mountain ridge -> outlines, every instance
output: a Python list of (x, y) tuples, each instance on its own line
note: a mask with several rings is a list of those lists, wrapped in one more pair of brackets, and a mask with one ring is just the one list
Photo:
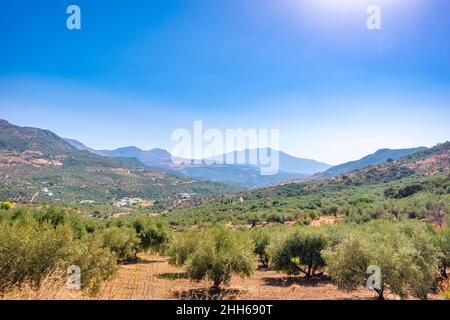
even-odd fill
[[(159, 148), (144, 150), (134, 146), (130, 146), (111, 150), (95, 150), (76, 140), (70, 139), (65, 140), (81, 150), (87, 150), (98, 155), (110, 157), (134, 157), (150, 167), (159, 168), (174, 173), (182, 174), (192, 178), (217, 182), (241, 187), (254, 188), (267, 186), (278, 183), (281, 181), (303, 177), (315, 172), (319, 172), (324, 168), (329, 168), (329, 165), (313, 160), (294, 157), (280, 151), (280, 169), (277, 174), (264, 176), (260, 174), (261, 166), (249, 164), (247, 160), (245, 164), (237, 164), (215, 163), (211, 158), (203, 160), (199, 163), (192, 160), (186, 160), (181, 163), (174, 163), (172, 160), (172, 155), (166, 150)], [(249, 159), (249, 153), (254, 150), (247, 149), (242, 151), (236, 151), (236, 160), (238, 155), (244, 153), (244, 159)], [(297, 165), (297, 170), (286, 171), (282, 169), (285, 162), (292, 168)], [(299, 165), (307, 168), (306, 172), (302, 173), (298, 166)], [(228, 154), (224, 154), (213, 159), (221, 158), (225, 159)], [(317, 169), (313, 169), (314, 165)]]
[(315, 177), (320, 178), (325, 178), (330, 177), (349, 172), (366, 167), (373, 165), (381, 164), (389, 160), (389, 159), (396, 160), (409, 155), (427, 150), (429, 149), (425, 147), (418, 147), (414, 148), (394, 149), (385, 148), (379, 149), (373, 153), (356, 160), (337, 165), (332, 167), (320, 174)]

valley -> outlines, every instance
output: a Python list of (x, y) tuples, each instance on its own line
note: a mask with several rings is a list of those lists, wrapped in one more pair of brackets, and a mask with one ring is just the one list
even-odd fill
[[(22, 298), (25, 294), (36, 299), (295, 299), (445, 299), (449, 296), (448, 267), (449, 263), (450, 157), (450, 143), (446, 142), (430, 148), (380, 152), (365, 158), (359, 164), (351, 163), (342, 167), (359, 167), (328, 177), (327, 171), (302, 178), (287, 179), (262, 188), (247, 187), (192, 178), (192, 175), (145, 164), (135, 157), (118, 156), (110, 157), (76, 147), (48, 131), (18, 127), (2, 121), (0, 136), (0, 297), (4, 299)], [(75, 292), (64, 289), (65, 277), (63, 270), (72, 263), (78, 266), (83, 274), (82, 291)], [(370, 264), (380, 266), (385, 280), (384, 289), (376, 291), (365, 288), (366, 270)], [(239, 178), (241, 167), (230, 166), (228, 174)], [(202, 174), (212, 169), (206, 165)]]

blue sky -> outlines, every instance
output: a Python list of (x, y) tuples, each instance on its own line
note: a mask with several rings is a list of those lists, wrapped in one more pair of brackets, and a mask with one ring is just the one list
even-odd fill
[[(280, 149), (291, 154), (335, 164), (358, 158), (384, 147), (396, 148), (433, 145), (450, 139), (450, 18), (450, 3), (445, 0), (310, 0), (157, 0), (112, 1), (88, 0), (19, 0), (1, 0), (0, 8), (0, 117), (16, 124), (45, 128), (65, 137), (75, 138), (94, 148), (111, 148), (133, 145), (143, 148), (163, 147), (171, 150), (170, 133), (177, 128), (192, 129), (194, 120), (203, 120), (205, 128), (255, 128), (280, 129)], [(379, 4), (382, 14), (382, 30), (371, 31), (366, 28), (366, 8), (371, 4)], [(82, 15), (82, 30), (69, 31), (66, 27), (66, 8), (71, 4), (80, 5)]]

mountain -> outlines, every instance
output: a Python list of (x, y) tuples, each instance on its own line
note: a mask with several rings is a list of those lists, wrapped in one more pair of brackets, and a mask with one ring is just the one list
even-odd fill
[[(252, 166), (249, 162), (251, 152), (258, 154), (258, 150), (247, 150), (234, 153), (236, 159), (242, 157), (247, 160), (242, 164), (235, 161), (235, 163), (226, 163), (226, 158), (233, 154), (225, 154), (221, 156), (215, 157), (215, 159), (225, 159), (216, 164), (212, 159), (205, 159), (202, 164), (192, 164), (192, 161), (187, 160), (182, 164), (177, 164), (173, 163), (171, 154), (165, 150), (161, 149), (143, 150), (133, 146), (111, 150), (95, 150), (86, 146), (82, 143), (72, 139), (66, 139), (67, 142), (80, 150), (87, 150), (98, 155), (109, 157), (133, 157), (150, 167), (163, 169), (169, 172), (181, 174), (198, 179), (213, 181), (241, 187), (252, 188), (265, 186), (278, 183), (282, 181), (292, 179), (304, 177), (330, 168), (329, 165), (312, 160), (297, 158), (279, 151), (279, 160), (280, 168), (278, 173), (273, 175), (260, 175), (260, 167), (256, 164)], [(271, 150), (262, 149), (261, 152), (271, 152)]]
[[(299, 174), (303, 176), (310, 175), (317, 173), (322, 172), (330, 168), (332, 166), (327, 164), (319, 162), (315, 160), (299, 158), (293, 156), (285, 153), (281, 151), (278, 151), (279, 159), (279, 171), (281, 172)], [(226, 159), (235, 159), (236, 163), (238, 159), (245, 159), (245, 164), (250, 164), (251, 155), (253, 155), (256, 159), (260, 160), (259, 154), (265, 154), (269, 156), (275, 151), (269, 148), (262, 148), (260, 149), (248, 149), (241, 151), (237, 151), (218, 156), (213, 159), (218, 159), (225, 163), (229, 164)], [(255, 164), (256, 167), (260, 168), (262, 165)], [(257, 163), (261, 163), (258, 160)]]
[(35, 128), (21, 127), (15, 126), (4, 120), (0, 120), (0, 148), (3, 150), (22, 152), (29, 151), (38, 151), (48, 156), (54, 153), (68, 154), (75, 150), (70, 145), (53, 133), (47, 130), (43, 130)]
[(391, 159), (381, 164), (373, 166), (369, 166), (362, 169), (350, 172), (341, 176), (344, 180), (349, 179), (360, 183), (360, 181), (367, 181), (386, 182), (414, 175), (430, 176), (441, 173), (448, 173), (450, 166), (450, 142), (446, 142), (427, 149), (426, 147), (422, 150), (403, 157), (396, 160)]
[(79, 150), (86, 151), (88, 151), (94, 153), (95, 150), (90, 148), (86, 146), (82, 143), (76, 140), (72, 139), (63, 139), (72, 146)]
[(177, 171), (185, 175), (193, 178), (224, 183), (238, 187), (255, 188), (267, 186), (276, 184), (282, 181), (303, 177), (301, 174), (291, 173), (280, 171), (278, 173), (271, 175), (261, 175), (261, 171), (258, 167), (246, 165), (231, 165), (211, 164), (209, 165), (187, 165), (178, 167)]
[(163, 149), (156, 148), (151, 150), (146, 151), (133, 146), (115, 149), (116, 150), (95, 150), (74, 139), (65, 139), (66, 143), (67, 142), (79, 150), (86, 150), (99, 156), (115, 158), (120, 157), (124, 158), (128, 157), (132, 157), (137, 159), (148, 166), (153, 167), (161, 167), (167, 169), (171, 167), (172, 163), (172, 157), (170, 153)]
[(54, 201), (67, 202), (92, 201), (104, 203), (110, 203), (118, 198), (129, 197), (163, 201), (179, 197), (182, 192), (200, 196), (204, 195), (229, 193), (237, 189), (229, 186), (196, 180), (150, 168), (134, 157), (106, 157), (100, 156), (86, 150), (80, 150), (73, 145), (50, 131), (41, 129), (15, 126), (4, 120), (0, 120), (0, 199), (7, 199), (20, 202), (43, 202)]
[(340, 174), (345, 173), (373, 165), (382, 164), (390, 159), (395, 160), (419, 152), (427, 150), (427, 147), (417, 147), (419, 148), (401, 149), (381, 149), (370, 155), (366, 156), (361, 159), (355, 161), (351, 161), (340, 165), (334, 166), (330, 168), (321, 174), (318, 175), (318, 177), (323, 178), (335, 176)]
[(138, 159), (144, 163), (150, 166), (157, 167), (163, 166), (164, 167), (169, 166), (172, 161), (170, 153), (162, 149), (154, 149), (147, 151), (142, 150), (136, 147), (126, 147), (110, 151), (106, 150), (95, 151), (93, 152), (99, 155), (109, 157), (134, 157)]

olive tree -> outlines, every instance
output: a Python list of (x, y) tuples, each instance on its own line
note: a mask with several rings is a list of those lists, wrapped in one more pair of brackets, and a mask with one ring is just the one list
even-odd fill
[(137, 260), (137, 254), (140, 249), (140, 240), (135, 231), (129, 228), (125, 227), (120, 228), (118, 227), (112, 227), (101, 231), (101, 235), (103, 240), (103, 247), (107, 248), (116, 255), (117, 261), (119, 263), (132, 262)]
[(87, 235), (84, 241), (80, 242), (78, 246), (78, 253), (76, 258), (74, 264), (80, 267), (82, 275), (81, 280), (82, 289), (89, 294), (93, 295), (99, 292), (103, 281), (111, 279), (115, 274), (117, 270), (117, 257), (115, 253), (111, 252), (109, 248), (104, 247), (103, 239), (101, 233), (92, 233)]
[(254, 252), (257, 256), (263, 267), (268, 267), (269, 262), (269, 258), (267, 250), (270, 243), (270, 236), (269, 232), (265, 229), (260, 228), (253, 231), (252, 232), (251, 236), (254, 246)]
[(224, 229), (213, 229), (215, 230), (205, 231), (189, 236), (184, 240), (181, 238), (176, 239), (171, 245), (168, 251), (171, 256), (170, 263), (184, 266), (190, 279), (197, 281), (204, 279), (208, 279), (213, 281), (213, 288), (218, 289), (222, 283), (226, 283), (230, 280), (233, 274), (243, 277), (248, 277), (254, 272), (255, 266), (252, 243), (240, 233)]
[(354, 232), (346, 239), (334, 247), (323, 251), (323, 255), (327, 265), (326, 271), (340, 288), (351, 290), (365, 283), (367, 268), (372, 265), (379, 267), (381, 271), (382, 283), (381, 287), (375, 289), (382, 300), (387, 289), (402, 298), (406, 297), (410, 294), (416, 297), (425, 299), (436, 277), (440, 253), (432, 241), (431, 236), (424, 226), (417, 224), (394, 224), (390, 222), (382, 222), (380, 223), (372, 223)]
[(180, 267), (184, 267), (191, 256), (198, 248), (198, 243), (200, 242), (202, 233), (200, 232), (188, 231), (190, 232), (185, 232), (176, 234), (172, 236), (165, 250), (166, 253), (169, 257), (169, 263), (174, 266)]
[(303, 230), (295, 230), (284, 239), (273, 244), (270, 249), (270, 257), (271, 267), (275, 270), (284, 271), (292, 275), (303, 274), (307, 277), (321, 275), (325, 262), (321, 255), (321, 251), (325, 249), (327, 244), (326, 236), (318, 232), (314, 232)]
[(446, 207), (443, 202), (438, 202), (436, 203), (430, 203), (426, 205), (428, 219), (433, 223), (437, 224), (442, 230), (448, 215), (448, 212)]
[(13, 285), (19, 285), (27, 281), (34, 286), (39, 286), (44, 278), (56, 270), (60, 268), (62, 269), (70, 265), (71, 259), (76, 254), (76, 244), (73, 240), (72, 230), (67, 226), (60, 226), (54, 227), (48, 223), (39, 224), (31, 218), (26, 221), (22, 221), (10, 224), (4, 223), (0, 223), (0, 293), (6, 288)]
[(150, 218), (146, 217), (140, 217), (133, 221), (132, 225), (140, 239), (140, 245), (142, 250), (147, 250), (152, 249), (159, 250), (163, 244), (164, 245), (168, 238), (168, 235), (162, 224), (158, 223), (154, 223)]

